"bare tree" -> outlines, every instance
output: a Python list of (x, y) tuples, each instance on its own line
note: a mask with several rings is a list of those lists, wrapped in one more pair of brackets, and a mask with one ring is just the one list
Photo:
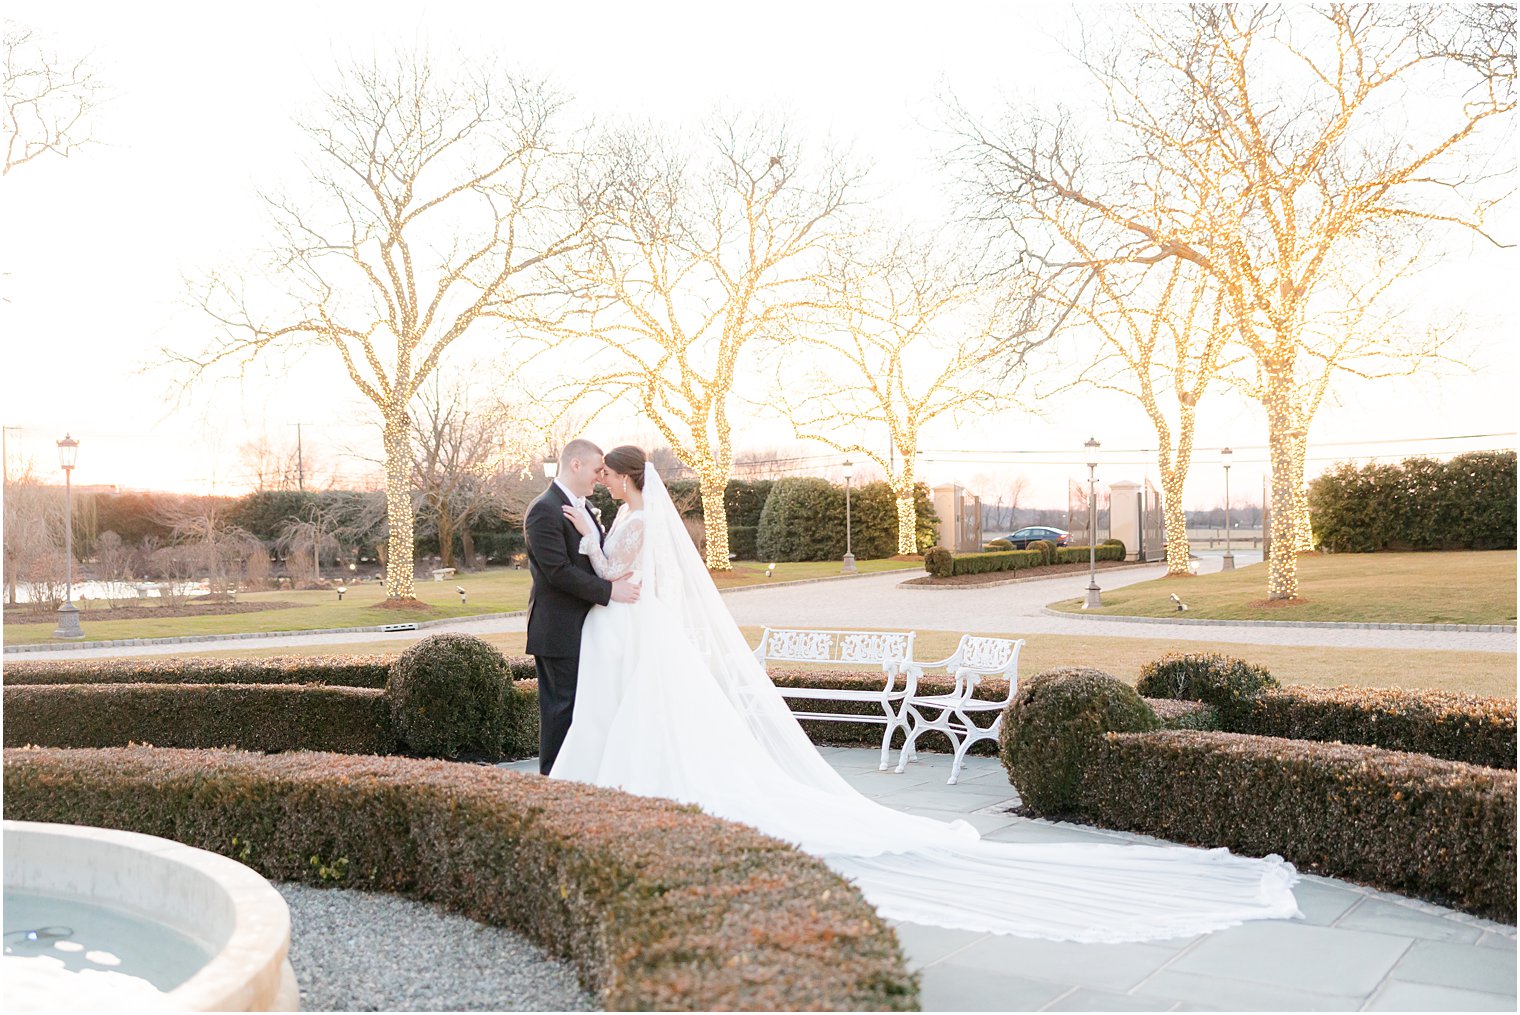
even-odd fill
[(3, 499), (3, 562), (6, 604), (16, 604), (18, 583), (36, 584), (49, 574), (62, 588), (63, 560), (64, 498), (60, 489), (42, 484), (30, 462), (23, 464), (17, 474), (6, 476)]
[(504, 457), (514, 457), (504, 445), (509, 422), (492, 410), (472, 406), (467, 386), (455, 383), (445, 390), (435, 373), (433, 385), (418, 394), (413, 422), (414, 485), (420, 492), (424, 516), (433, 523), (438, 537), (442, 566), (455, 567), (453, 546), (456, 533), (462, 535), (468, 557), (473, 557), (470, 528), (494, 508), (498, 489), (490, 480)]
[(578, 389), (632, 400), (680, 460), (698, 474), (706, 529), (705, 562), (714, 571), (731, 569), (724, 494), (734, 459), (730, 402), (748, 348), (756, 342), (785, 340), (789, 320), (816, 299), (823, 243), (839, 225), (860, 177), (835, 153), (809, 151), (782, 122), (737, 118), (713, 125), (701, 149), (680, 138), (629, 129), (606, 139), (588, 184), (586, 207), (600, 220), (595, 240), (567, 265), (561, 284), (577, 300), (562, 315), (543, 324), (552, 334), (588, 340), (607, 354), (595, 358), (595, 374)]
[[(1068, 119), (1013, 114), (995, 131), (963, 119), (962, 162), (987, 220), (1009, 222), (1015, 209), (1045, 202), (1064, 203), (1113, 235), (1100, 254), (1110, 262), (1188, 261), (1221, 292), (1239, 339), (1259, 367), (1261, 399), (1268, 419), (1274, 522), (1296, 536), (1304, 526), (1301, 499), (1309, 416), (1299, 397), (1314, 386), (1305, 375), (1356, 367), (1310, 324), (1333, 307), (1347, 277), (1400, 272), (1408, 246), (1455, 229), (1484, 239), (1495, 179), (1511, 171), (1512, 159), (1493, 157), (1506, 149), (1514, 104), (1514, 8), (1372, 5), (1198, 5), (1134, 7), (1117, 23), (1111, 48), (1087, 44), (1080, 54), (1102, 90), (1110, 131), (1099, 140)], [(1274, 539), (1268, 571), (1268, 595), (1278, 600), (1297, 596), (1296, 539)], [(1026, 236), (1025, 248), (1038, 257), (1043, 243)]]
[(776, 400), (799, 438), (821, 442), (842, 453), (864, 456), (881, 467), (894, 491), (898, 525), (898, 554), (917, 554), (916, 461), (921, 430), (939, 418), (994, 410), (1007, 399), (1009, 363), (1023, 358), (1032, 346), (1029, 305), (1005, 286), (993, 286), (971, 269), (920, 241), (898, 238), (874, 252), (842, 247), (832, 252), (820, 279), (823, 295), (792, 332), (791, 341), (821, 354), (809, 359), (804, 379), (794, 365), (802, 358), (785, 356), (778, 372)]
[(389, 531), (385, 581), (390, 600), (414, 599), (411, 402), (446, 350), (468, 334), (497, 333), (521, 316), (540, 267), (583, 242), (583, 222), (563, 208), (559, 168), (563, 155), (550, 129), (561, 104), (544, 86), (486, 69), (466, 67), (453, 77), (438, 72), (425, 56), (399, 57), (392, 66), (353, 65), (327, 97), (326, 113), (305, 126), (317, 152), (306, 168), (321, 200), (304, 206), (285, 198), (268, 198), (282, 238), (267, 269), (271, 281), (262, 293), (250, 294), (248, 280), (215, 274), (196, 299), (222, 329), (212, 345), (198, 354), (167, 353), (195, 376), (224, 364), (243, 366), (278, 345), (320, 347), (334, 351), (348, 379), (375, 407), (384, 443)]
[(10, 20), (0, 20), (0, 59), (3, 63), (4, 114), (0, 129), (4, 137), (4, 162), (0, 169), (0, 176), (49, 152), (66, 158), (90, 141), (88, 115), (98, 103), (102, 86), (84, 59), (67, 59), (45, 49), (33, 30)]
[(211, 496), (165, 498), (158, 503), (156, 514), (161, 522), (170, 527), (175, 544), (158, 551), (157, 559), (168, 572), (171, 580), (183, 582), (195, 577), (204, 577), (211, 596), (224, 597), (234, 593), (242, 576), (246, 559), (253, 548), (262, 549), (262, 543), (248, 531), (229, 522), (228, 517), (235, 503), (232, 499)]
[(1098, 349), (1074, 382), (1126, 394), (1138, 402), (1155, 434), (1162, 486), (1167, 572), (1171, 575), (1189, 575), (1190, 547), (1186, 532), (1184, 494), (1195, 446), (1199, 405), (1210, 387), (1236, 365), (1230, 354), (1235, 331), (1223, 294), (1190, 263), (1177, 258), (1160, 265), (1137, 265), (1103, 260), (1060, 220), (1053, 222), (1082, 266), (1078, 271), (1055, 272), (1046, 295), (1075, 329), (1096, 339)]

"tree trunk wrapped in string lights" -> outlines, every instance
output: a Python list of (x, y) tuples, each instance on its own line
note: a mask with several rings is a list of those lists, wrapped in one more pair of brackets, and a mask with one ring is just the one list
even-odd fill
[[(994, 131), (963, 117), (961, 163), (987, 214), (1004, 217), (1009, 203), (1068, 202), (1086, 207), (1124, 238), (1102, 254), (1145, 263), (1177, 258), (1194, 263), (1222, 293), (1240, 341), (1253, 359), (1268, 421), (1274, 526), (1278, 532), (1268, 564), (1268, 597), (1289, 600), (1298, 594), (1296, 552), (1310, 537), (1302, 492), (1310, 408), (1300, 397), (1324, 371), (1379, 374), (1364, 363), (1409, 356), (1410, 339), (1399, 333), (1368, 333), (1349, 349), (1321, 321), (1342, 310), (1347, 290), (1387, 291), (1381, 284), (1421, 258), (1424, 242), (1453, 230), (1488, 239), (1484, 218), (1506, 166), (1489, 167), (1514, 108), (1514, 8), (1497, 5), (1197, 5), (1132, 8), (1112, 25), (1108, 44), (1088, 44), (1081, 57), (1104, 92), (1107, 116), (1095, 129), (1013, 113)], [(1106, 165), (1086, 166), (1078, 136), (1111, 155)], [(1388, 110), (1406, 108), (1410, 95), (1419, 95), (1419, 115), (1394, 123)], [(1415, 342), (1417, 362), (1436, 350)]]
[(1027, 301), (1009, 286), (988, 284), (985, 275), (931, 244), (904, 234), (870, 248), (841, 244), (832, 251), (821, 278), (825, 287), (818, 304), (798, 319), (791, 343), (824, 353), (813, 358), (784, 357), (778, 371), (776, 401), (800, 438), (818, 441), (843, 453), (867, 457), (886, 472), (896, 500), (899, 554), (918, 554), (915, 462), (922, 428), (942, 417), (997, 409), (1021, 374), (1022, 359), (1031, 346)]
[(397, 59), (395, 66), (355, 65), (329, 95), (325, 116), (305, 126), (317, 153), (308, 168), (320, 200), (303, 207), (283, 198), (267, 198), (282, 240), (263, 270), (246, 278), (214, 274), (195, 298), (222, 327), (211, 346), (197, 355), (164, 350), (169, 359), (191, 369), (192, 378), (221, 365), (243, 368), (268, 349), (303, 344), (331, 349), (350, 381), (377, 411), (384, 448), (388, 533), (385, 579), (388, 600), (404, 603), (415, 598), (410, 403), (454, 342), (530, 316), (522, 306), (537, 270), (583, 240), (584, 218), (567, 212), (549, 125), (559, 105), (539, 84), (468, 68), (448, 77), (436, 73), (424, 56)]
[(724, 494), (735, 460), (729, 404), (746, 352), (753, 343), (784, 343), (797, 312), (816, 301), (822, 246), (839, 223), (859, 177), (830, 152), (807, 152), (780, 123), (738, 119), (713, 124), (704, 143), (632, 128), (607, 136), (592, 157), (593, 170), (585, 176), (582, 206), (598, 220), (593, 241), (564, 266), (556, 288), (573, 296), (555, 317), (540, 319), (540, 329), (581, 349), (588, 342), (611, 354), (587, 360), (607, 366), (569, 386), (580, 397), (605, 396), (630, 400), (699, 481), (704, 513), (707, 567), (715, 571), (732, 569)]

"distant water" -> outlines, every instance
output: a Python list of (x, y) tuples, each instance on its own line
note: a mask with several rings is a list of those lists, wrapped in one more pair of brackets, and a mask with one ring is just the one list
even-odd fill
[(163, 1007), (163, 994), (180, 985), (209, 961), (209, 951), (169, 927), (137, 915), (78, 899), (6, 888), (4, 892), (4, 1008), (13, 1011), (67, 1008), (102, 1010)]
[[(98, 581), (78, 581), (73, 584), (74, 602), (84, 599), (103, 600), (115, 598), (129, 603), (140, 597), (159, 598), (166, 583), (152, 582), (126, 582), (110, 583)], [(192, 597), (209, 594), (209, 586), (206, 582), (185, 583), (185, 594)], [(25, 603), (33, 601), (27, 588), (19, 582), (16, 589), (17, 603)]]

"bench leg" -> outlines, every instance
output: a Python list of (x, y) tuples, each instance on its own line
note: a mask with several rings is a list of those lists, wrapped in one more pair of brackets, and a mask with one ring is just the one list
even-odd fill
[(902, 774), (908, 761), (917, 758), (914, 749), (917, 734), (920, 726), (923, 722), (922, 717), (910, 706), (904, 705), (904, 715), (907, 716), (905, 730), (906, 735), (904, 744), (899, 755), (899, 761), (894, 771), (898, 774)]
[(879, 771), (887, 771), (890, 766), (890, 743), (893, 733), (900, 728), (906, 729), (898, 720), (893, 719), (888, 722), (882, 741), (879, 767)]

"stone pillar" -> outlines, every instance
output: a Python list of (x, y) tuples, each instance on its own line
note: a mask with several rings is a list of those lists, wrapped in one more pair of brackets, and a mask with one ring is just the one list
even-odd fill
[(1142, 524), (1142, 484), (1132, 481), (1120, 480), (1109, 483), (1110, 499), (1110, 536), (1124, 543), (1128, 560), (1140, 560)]

